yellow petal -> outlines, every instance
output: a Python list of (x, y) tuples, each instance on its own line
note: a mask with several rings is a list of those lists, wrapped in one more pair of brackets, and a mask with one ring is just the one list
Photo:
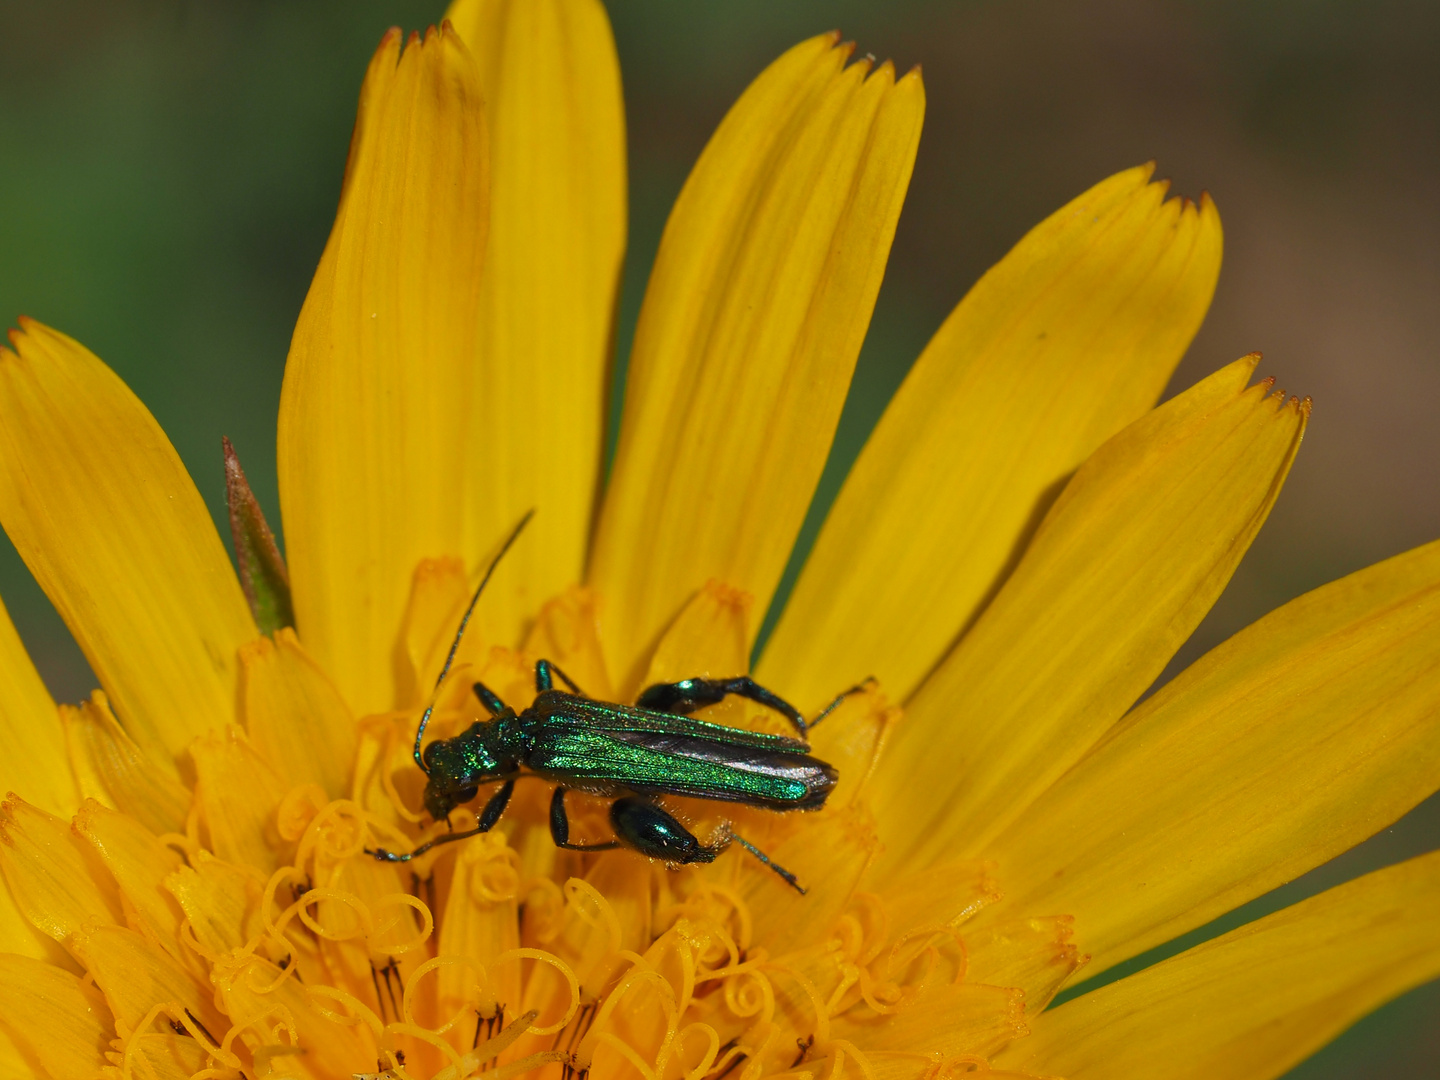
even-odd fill
[(927, 985), (912, 1002), (891, 1015), (878, 1015), (864, 1009), (831, 1020), (831, 1037), (845, 1039), (862, 1048), (889, 1051), (901, 1050), (949, 1056), (987, 1056), (1026, 1033), (1026, 1012), (1020, 990), (965, 981), (955, 985)]
[(296, 327), (286, 368), (279, 419), (278, 472), (297, 629), (307, 649), (336, 680), (352, 709), (361, 714), (392, 708), (396, 694), (394, 651), (413, 570), (420, 558), (461, 554), (466, 448), (484, 432), (469, 425), (480, 276), (487, 216), (485, 127), (476, 67), (456, 34), (446, 28), (401, 50), (398, 31), (387, 35), (368, 70), (338, 217)]
[(590, 696), (600, 700), (614, 700), (599, 634), (597, 599), (592, 589), (572, 586), (543, 605), (526, 639), (523, 651), (528, 657), (552, 659)]
[(753, 596), (712, 579), (706, 582), (666, 630), (651, 658), (642, 686), (678, 681), (692, 677), (725, 678), (743, 674), (749, 669), (748, 645), (751, 639)]
[(206, 1064), (206, 1055), (196, 1039), (188, 1035), (180, 1035), (168, 1028), (169, 1015), (157, 1016), (153, 1028), (135, 1038), (133, 1044), (128, 1044), (133, 1072), (150, 1080), (187, 1080)]
[(260, 906), (261, 888), (254, 876), (201, 850), (193, 859), (194, 865), (178, 867), (165, 881), (165, 887), (180, 905), (197, 940), (215, 955), (240, 948), (251, 936), (250, 921), (259, 922), (254, 917)]
[(74, 951), (104, 995), (121, 1037), (125, 1038), (134, 1032), (153, 1006), (169, 1002), (179, 1003), (218, 1038), (229, 1026), (216, 1010), (208, 985), (203, 992), (201, 986), (176, 960), (135, 931), (116, 925), (87, 928), (73, 938)]
[(871, 786), (887, 844), (887, 864), (974, 853), (989, 841), (1088, 749), (1152, 682), (1213, 603), (1268, 513), (1299, 445), (1309, 407), (1269, 391), (1269, 380), (1245, 389), (1256, 358), (1248, 356), (1204, 380), (1113, 437), (1082, 466), (1048, 514), (1015, 572), (973, 629), (915, 695)]
[(120, 897), (94, 850), (74, 833), (69, 822), (51, 816), (11, 795), (0, 810), (0, 865), (16, 905), (37, 928), (70, 947), (70, 936), (89, 924), (122, 922)]
[[(774, 862), (792, 872), (808, 892), (802, 896), (746, 851), (733, 850), (732, 859), (746, 868), (736, 888), (751, 912), (754, 940), (780, 943), (777, 952), (796, 950), (824, 937), (854, 892), (879, 846), (869, 821), (850, 808), (825, 812), (780, 842), (767, 845), (761, 837), (758, 844)], [(753, 835), (745, 839), (758, 842)]]
[(1440, 974), (1440, 852), (1387, 868), (1342, 885), (1051, 1010), (1032, 1020), (1032, 1036), (1012, 1045), (996, 1064), (1061, 1075), (1070, 1080), (1103, 1080), (1162, 1075), (1175, 1080), (1271, 1080), (1310, 1054), (1367, 1013), (1406, 990)]
[(618, 60), (608, 19), (599, 0), (455, 0), (447, 15), (476, 58), (490, 132), (491, 206), (475, 378), (476, 434), (458, 454), (472, 470), (460, 495), (467, 508), (465, 558), (477, 559), (529, 509), (538, 509), (535, 519), (488, 590), (479, 615), (489, 634), (506, 646), (518, 645), (521, 627), (543, 601), (581, 578), (600, 472), (617, 294), (626, 238), (626, 172), (624, 116)]
[(463, 963), (444, 966), (437, 975), (441, 1017), (448, 1018), (467, 1002), (467, 989), (478, 985), (488, 999), (476, 1002), (482, 1014), (493, 1016), (496, 1004), (520, 1001), (520, 973), (518, 964), (492, 965), (501, 954), (520, 945), (517, 895), (521, 884), (515, 855), (499, 832), (493, 832), (463, 845), (455, 863), (455, 875), (440, 924), (439, 955), (462, 956), (485, 967), (490, 979), (488, 985), (478, 972)]
[(999, 899), (1001, 895), (991, 875), (993, 867), (986, 863), (960, 861), (937, 865), (920, 872), (899, 875), (889, 874), (870, 882), (884, 903), (892, 933), (898, 935), (925, 926), (958, 926)]
[(910, 695), (992, 594), (1060, 484), (1098, 445), (1152, 407), (1206, 314), (1222, 256), (1220, 222), (1211, 201), (1165, 200), (1166, 183), (1147, 183), (1153, 165), (1119, 173), (1092, 188), (1037, 226), (965, 296), (922, 353), (844, 483), (763, 657), (759, 675), (811, 707), (843, 687), (873, 674), (898, 701)]
[(94, 691), (90, 700), (76, 707), (62, 706), (60, 710), (69, 756), (83, 794), (131, 815), (153, 833), (182, 832), (193, 799), (190, 791), (169, 771), (141, 750), (115, 720), (103, 691)]
[[(466, 579), (463, 561), (456, 556), (437, 559), (424, 559), (415, 567), (401, 631), (404, 661), (396, 703), (401, 707), (419, 707), (428, 701), (435, 689), (435, 684), (473, 589)], [(454, 663), (476, 662), (487, 654), (480, 627), (471, 620)]]
[[(865, 1054), (873, 1080), (924, 1080), (935, 1075), (937, 1062), (931, 1057), (914, 1052), (868, 1050)], [(1042, 1077), (1005, 1070), (987, 1069), (976, 1075), (986, 1080), (1056, 1080), (1052, 1077)], [(964, 1067), (960, 1071), (973, 1070), (973, 1062), (961, 1060), (953, 1064)], [(945, 1069), (949, 1062), (939, 1062), (940, 1068)]]
[(62, 815), (72, 813), (79, 800), (75, 780), (66, 763), (64, 737), (54, 703), (21, 642), (5, 607), (0, 603), (0, 786), (20, 793), (47, 812)]
[(0, 348), (0, 518), (27, 565), (67, 623), (136, 743), (169, 763), (198, 731), (233, 720), (238, 670), (235, 650), (258, 633), (209, 513), (174, 450), (153, 417), (110, 369), (76, 341), (30, 320), (22, 320), (23, 332), (11, 332), (15, 353)]
[(1074, 918), (1065, 915), (1004, 920), (966, 932), (964, 940), (967, 958), (966, 977), (969, 981), (1013, 987), (1022, 990), (1026, 1015), (1032, 1017), (1040, 1013), (1073, 973), (1085, 965), (1089, 957), (1081, 953), (1074, 940)]
[[(38, 929), (25, 915), (13, 897), (7, 885), (0, 893), (0, 952), (17, 954), (63, 966), (74, 966), (64, 951), (51, 936)], [(0, 1045), (0, 1061), (4, 1060), (4, 1048)]]
[[(114, 1035), (112, 1018), (99, 991), (69, 972), (40, 961), (14, 955), (0, 954), (0, 1015), (6, 1031), (40, 1065), (51, 1080), (86, 1080), (99, 1074), (108, 1063), (105, 1054)], [(13, 1075), (34, 1075), (30, 1069)]]
[(1440, 787), (1440, 543), (1432, 543), (1339, 580), (1291, 602), (1215, 649), (1149, 699), (993, 844), (1009, 906), (1073, 913), (1084, 948), (1094, 953), (1096, 971), (1176, 936), (1308, 871), (1378, 831)]
[(277, 838), (275, 812), (288, 789), (236, 727), (222, 733), (213, 733), (196, 740), (191, 749), (197, 776), (197, 793), (202, 821), (208, 829), (211, 851), (227, 862), (256, 867), (269, 874), (278, 864), (273, 843)]
[(850, 696), (825, 718), (821, 726), (812, 726), (807, 735), (812, 754), (836, 768), (840, 777), (837, 787), (827, 800), (827, 805), (838, 806), (847, 805), (861, 794), (883, 755), (883, 749), (902, 717), (901, 709), (888, 704), (887, 699), (875, 687), (868, 687), (861, 693)]
[(94, 846), (127, 902), (127, 912), (132, 913), (131, 924), (182, 962), (188, 957), (182, 951), (179, 929), (182, 918), (181, 910), (163, 883), (182, 865), (182, 859), (176, 851), (160, 843), (150, 831), (132, 818), (108, 809), (93, 801), (87, 801), (75, 817), (74, 830)]
[(259, 638), (240, 652), (243, 671), (242, 712), (250, 741), (285, 782), (292, 786), (316, 782), (334, 799), (348, 796), (358, 737), (355, 720), (336, 688), (301, 646), (292, 629), (278, 630), (274, 640)]
[(629, 852), (608, 852), (597, 857), (581, 882), (566, 883), (570, 899), (563, 930), (545, 946), (566, 961), (579, 981), (583, 998), (592, 1000), (601, 996), (631, 962), (624, 958), (622, 950), (634, 953), (650, 944), (650, 876), (640, 868), (636, 855)]
[(696, 589), (712, 576), (752, 594), (763, 607), (774, 591), (823, 466), (876, 295), (914, 159), (925, 102), (918, 71), (896, 81), (888, 61), (870, 73), (868, 60), (844, 67), (850, 51), (829, 34), (797, 45), (770, 66), (737, 101), (705, 149), (670, 215), (646, 294), (630, 363), (620, 443), (597, 534), (589, 576), (604, 600), (602, 624), (620, 692), (634, 687), (657, 637)]
[[(241, 1022), (250, 1021), (246, 1029), (255, 1043), (276, 1045), (275, 1016), (285, 1017), (298, 1035), (295, 1044), (305, 1048), (306, 1071), (291, 1073), (311, 1077), (353, 1077), (355, 1068), (368, 1067), (376, 1049), (371, 1030), (362, 1023), (341, 1023), (331, 1018), (345, 1015), (345, 1007), (326, 995), (307, 992), (307, 985), (293, 977), (283, 978), (281, 968), (254, 954), (242, 952), (222, 959), (212, 970), (212, 982), (227, 1015)], [(285, 1075), (285, 1065), (297, 1059), (289, 1056), (274, 1057), (274, 1072)]]

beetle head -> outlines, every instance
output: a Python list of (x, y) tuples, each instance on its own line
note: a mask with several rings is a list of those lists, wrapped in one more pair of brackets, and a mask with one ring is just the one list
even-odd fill
[(503, 765), (489, 744), (487, 725), (478, 723), (469, 730), (454, 738), (437, 740), (426, 746), (423, 755), (428, 775), (424, 798), (426, 810), (436, 821), (446, 819), (454, 808), (475, 798), (480, 784), (514, 771)]

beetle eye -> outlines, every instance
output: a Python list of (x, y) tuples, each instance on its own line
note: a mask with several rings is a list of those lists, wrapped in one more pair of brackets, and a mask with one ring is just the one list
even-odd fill
[(426, 787), (424, 794), (424, 802), (426, 810), (435, 821), (445, 820), (455, 805), (452, 799), (446, 794), (438, 790), (431, 784)]

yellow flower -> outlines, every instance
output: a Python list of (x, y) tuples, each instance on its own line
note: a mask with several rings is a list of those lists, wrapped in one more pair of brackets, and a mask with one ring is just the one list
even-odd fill
[[(1426, 856), (1354, 881), (1046, 1012), (1059, 989), (1202, 924), (1368, 837), (1440, 786), (1440, 545), (1423, 547), (1301, 597), (1219, 647), (1138, 707), (1136, 702), (1216, 598), (1271, 507), (1299, 444), (1310, 406), (1251, 379), (1253, 355), (1152, 408), (1205, 313), (1219, 269), (1221, 233), (1213, 203), (1170, 199), (1143, 167), (1108, 178), (1041, 223), (963, 299), (919, 359), (846, 482), (755, 674), (809, 712), (852, 683), (877, 676), (813, 732), (813, 752), (840, 770), (825, 809), (805, 815), (670, 799), (700, 837), (721, 837), (726, 818), (809, 887), (802, 896), (736, 846), (711, 865), (670, 869), (630, 852), (560, 852), (550, 841), (544, 784), (522, 783), (499, 828), (397, 866), (364, 849), (408, 849), (446, 829), (424, 816), (409, 743), (477, 574), (525, 509), (539, 513), (497, 573), (440, 696), (433, 734), (450, 737), (477, 718), (477, 678), (518, 709), (533, 697), (533, 661), (550, 658), (597, 698), (628, 701), (650, 681), (742, 673), (818, 479), (878, 288), (919, 139), (921, 77), (859, 60), (832, 35), (798, 44), (753, 82), (714, 135), (670, 215), (630, 358), (619, 453), (601, 499), (603, 419), (625, 220), (622, 103), (610, 26), (594, 0), (456, 0), (450, 27), (409, 42), (387, 35), (367, 74), (339, 214), (293, 337), (279, 419), (280, 484), (295, 628), (272, 626), (284, 586), (253, 520), (243, 529), (250, 607), (196, 490), (157, 423), (113, 373), (74, 340), (27, 320), (0, 354), (0, 521), (88, 655), (105, 691), (57, 713), (7, 618), (0, 620), (0, 778), (11, 790), (0, 829), (0, 1060), (7, 1078), (438, 1077), (553, 1075), (903, 1080), (953, 1075), (1272, 1078), (1377, 1004), (1440, 972), (1440, 855)], [(705, 714), (725, 724), (780, 730), (775, 715), (733, 698)], [(571, 795), (572, 835), (605, 839), (604, 800)], [(231, 471), (238, 516), (247, 521), (243, 478)]]

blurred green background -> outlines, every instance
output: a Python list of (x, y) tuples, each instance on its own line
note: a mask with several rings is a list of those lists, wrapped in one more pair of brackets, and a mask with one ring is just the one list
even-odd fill
[[(891, 0), (887, 2), (614, 0), (610, 8), (622, 61), (629, 123), (632, 222), (619, 343), (623, 357), (665, 214), (704, 141), (733, 98), (766, 62), (797, 39), (838, 26), (865, 51), (924, 66), (929, 102), (925, 135), (881, 298), (805, 543), (850, 460), (919, 349), (967, 287), (1035, 222), (1105, 175), (1153, 157), (1181, 194), (1213, 193), (1226, 226), (1226, 259), (1214, 306), (1170, 392), (1252, 349), (1265, 351), (1261, 372), (1317, 402), (1304, 448), (1272, 517), (1216, 608), (1172, 666), (1183, 664), (1276, 605), (1327, 580), (1440, 535), (1440, 356), (1440, 62), (1440, 6), (1432, 2), (1105, 0), (1081, 5), (1014, 0)], [(422, 27), (442, 14), (443, 2), (356, 0), (3, 0), (0, 12), (0, 317), (30, 314), (85, 341), (130, 383), (170, 434), (218, 519), (224, 516), (219, 435), (231, 435), (273, 523), (278, 521), (274, 475), (275, 414), (290, 332), (332, 219), (360, 78), (386, 26)], [(1306, 1079), (1440, 1076), (1440, 983), (1397, 1000), (1293, 1072)], [(1144, 963), (1348, 877), (1440, 845), (1440, 800), (1433, 799), (1363, 847), (1140, 962)], [(93, 685), (84, 659), (6, 541), (0, 544), (0, 591), (55, 696), (74, 701)]]

